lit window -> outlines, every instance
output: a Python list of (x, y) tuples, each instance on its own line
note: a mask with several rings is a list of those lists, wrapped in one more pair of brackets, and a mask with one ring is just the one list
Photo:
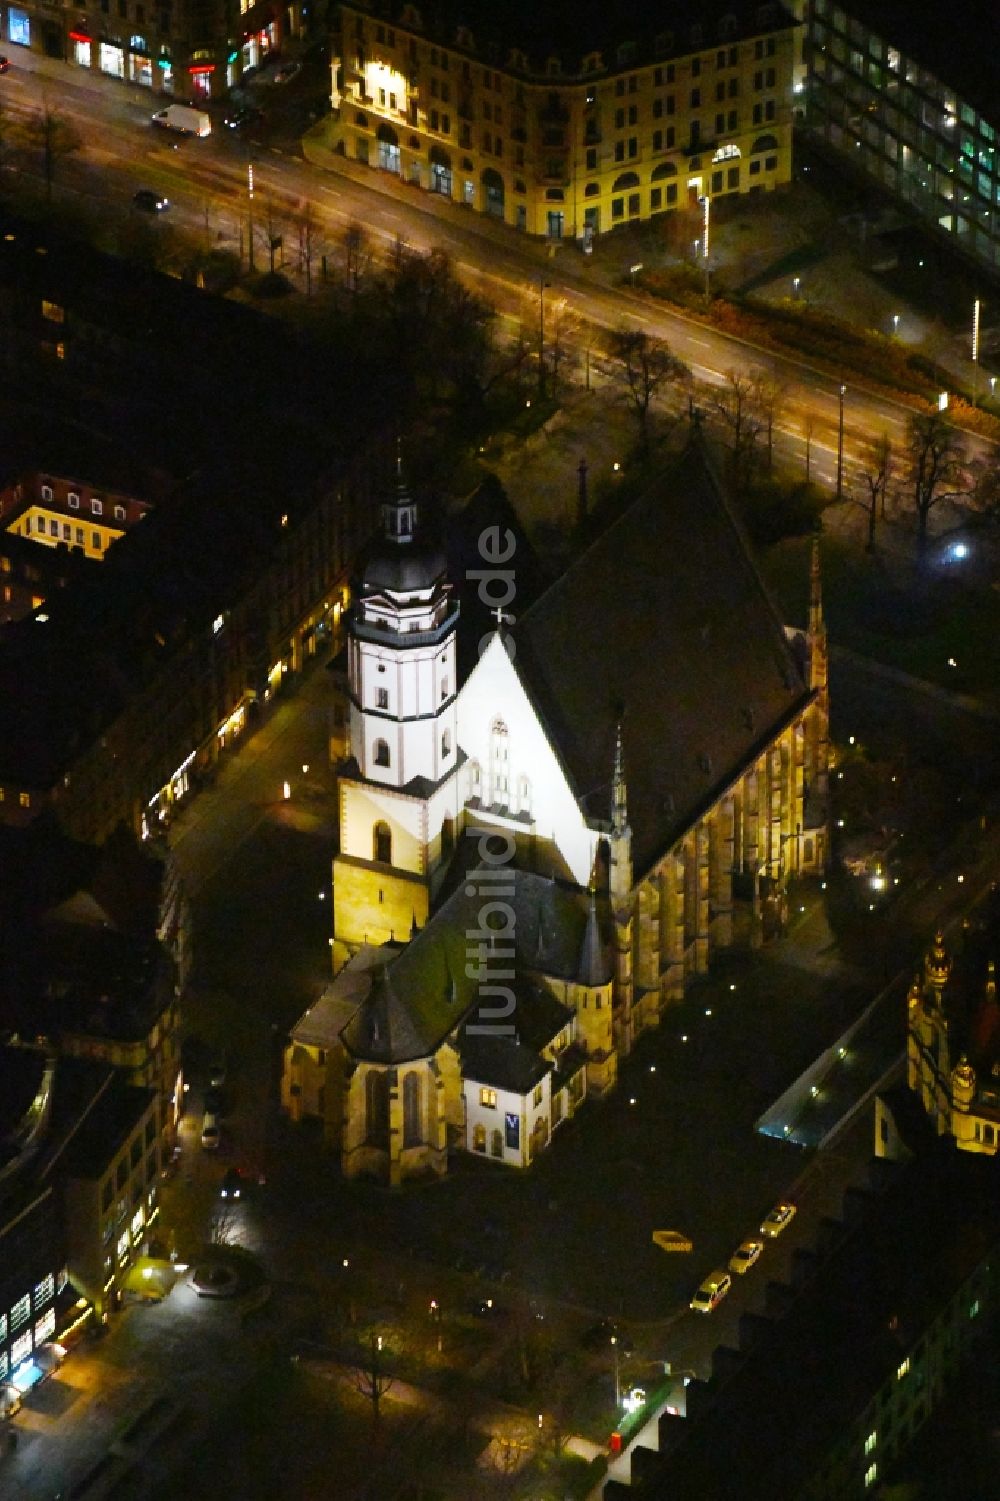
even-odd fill
[(980, 1311), (980, 1302), (977, 1298), (970, 1306), (969, 1311), (969, 1318), (973, 1319), (977, 1317)]
[(497, 1101), (496, 1090), (492, 1088), (485, 1087), (481, 1087), (480, 1094), (480, 1102), (481, 1106), (489, 1108), (496, 1108)]
[(26, 1323), (31, 1313), (31, 1304), (29, 1295), (25, 1294), (12, 1308), (10, 1314), (10, 1329), (13, 1334)]
[(13, 1342), (10, 1352), (10, 1358), (12, 1370), (32, 1353), (32, 1333), (29, 1328), (23, 1335)]
[(52, 1274), (48, 1274), (34, 1289), (34, 1305), (36, 1312), (46, 1304), (51, 1301), (54, 1296), (55, 1290), (54, 1278)]
[(65, 320), (65, 311), (62, 306), (44, 299), (42, 301), (42, 316), (47, 320), (56, 323), (63, 323)]
[(19, 802), (20, 806), (26, 808), (30, 807), (30, 793), (22, 791), (19, 795)]
[(908, 1357), (897, 1367), (897, 1380), (901, 1380), (906, 1376), (910, 1369), (910, 1360)]
[(874, 1483), (877, 1477), (877, 1463), (872, 1463), (865, 1472), (864, 1483), (866, 1489), (870, 1488)]
[(34, 1325), (34, 1340), (36, 1348), (42, 1344), (55, 1330), (55, 1306), (50, 1306), (46, 1312)]
[(866, 1456), (871, 1454), (877, 1445), (877, 1431), (872, 1431), (866, 1438), (864, 1446), (864, 1452)]

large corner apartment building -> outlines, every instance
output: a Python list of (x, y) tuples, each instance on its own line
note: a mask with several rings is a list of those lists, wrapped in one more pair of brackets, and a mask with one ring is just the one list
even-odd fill
[(482, 9), (464, 0), (426, 6), (386, 3), (342, 5), (332, 64), (335, 149), (539, 237), (579, 240), (705, 199), (772, 188), (791, 179), (796, 22), (776, 0), (734, 0), (657, 9), (639, 3), (627, 15), (587, 3), (529, 6), (518, 0)]

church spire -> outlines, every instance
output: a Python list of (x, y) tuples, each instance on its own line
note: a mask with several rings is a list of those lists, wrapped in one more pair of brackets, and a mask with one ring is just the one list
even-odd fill
[(383, 531), (387, 540), (399, 544), (410, 544), (414, 539), (418, 521), (418, 508), (406, 482), (403, 466), (401, 440), (397, 437), (396, 458), (396, 479), (395, 494), (389, 496), (383, 501), (381, 509)]
[(612, 789), (612, 830), (617, 835), (623, 835), (628, 829), (627, 790), (624, 772), (621, 720), (617, 724)]
[(810, 688), (822, 692), (827, 689), (828, 667), (827, 634), (823, 610), (819, 539), (816, 535), (812, 541), (810, 576), (810, 597), (807, 639), (809, 654)]

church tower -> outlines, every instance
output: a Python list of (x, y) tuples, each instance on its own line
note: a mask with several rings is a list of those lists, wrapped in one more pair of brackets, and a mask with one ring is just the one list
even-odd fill
[(812, 718), (811, 765), (807, 767), (807, 774), (817, 794), (824, 797), (828, 794), (829, 743), (829, 700), (828, 681), (829, 659), (827, 634), (822, 602), (819, 541), (817, 536), (812, 542), (810, 581), (810, 597), (807, 638), (809, 677), (809, 685), (818, 695)]
[(459, 609), (447, 580), (444, 552), (423, 533), (418, 505), (408, 489), (398, 460), (396, 486), (381, 507), (381, 534), (364, 567), (348, 632), (349, 758), (339, 781), (340, 850), (334, 862), (334, 964), (338, 969), (362, 943), (403, 942), (427, 920), (431, 896), (442, 878), (455, 841), (460, 810), (456, 726), (456, 630)]
[(611, 818), (609, 840), (609, 895), (615, 935), (615, 998), (625, 1035), (615, 1038), (623, 1052), (628, 1051), (633, 997), (633, 889), (632, 831), (629, 823), (621, 725), (620, 721), (617, 726), (611, 794)]

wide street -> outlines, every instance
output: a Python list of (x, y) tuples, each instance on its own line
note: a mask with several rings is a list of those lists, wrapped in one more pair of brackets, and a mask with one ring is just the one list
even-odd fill
[[(12, 68), (0, 81), (4, 112), (23, 125), (46, 106), (77, 131), (82, 148), (55, 160), (54, 192), (63, 202), (77, 194), (101, 204), (102, 213), (120, 222), (135, 212), (130, 201), (137, 187), (155, 188), (168, 196), (172, 207), (162, 218), (181, 225), (205, 244), (245, 254), (249, 166), (253, 167), (253, 214), (258, 269), (267, 264), (265, 232), (283, 236), (282, 255), (296, 263), (300, 233), (308, 217), (314, 244), (314, 276), (322, 254), (339, 266), (346, 227), (359, 223), (384, 251), (400, 241), (419, 251), (446, 249), (461, 273), (510, 319), (536, 326), (539, 298), (562, 301), (588, 347), (598, 333), (626, 324), (665, 340), (702, 383), (718, 385), (728, 370), (765, 369), (788, 390), (776, 435), (776, 448), (787, 459), (804, 462), (807, 424), (811, 424), (811, 473), (820, 484), (835, 484), (840, 382), (804, 362), (766, 352), (697, 323), (624, 286), (621, 243), (608, 236), (588, 258), (569, 241), (555, 248), (520, 237), (512, 228), (402, 184), (397, 178), (341, 160), (333, 173), (303, 161), (294, 133), (270, 132), (271, 143), (241, 139), (220, 125), (205, 139), (177, 138), (150, 125), (151, 112), (164, 101), (146, 91), (13, 47)], [(851, 386), (844, 397), (844, 451), (847, 470), (860, 460), (870, 442), (884, 432), (901, 448), (908, 408), (884, 396)], [(8, 171), (40, 169), (40, 154), (7, 146)], [(970, 456), (983, 451), (983, 440), (967, 438)], [(274, 88), (261, 102), (274, 102)]]

